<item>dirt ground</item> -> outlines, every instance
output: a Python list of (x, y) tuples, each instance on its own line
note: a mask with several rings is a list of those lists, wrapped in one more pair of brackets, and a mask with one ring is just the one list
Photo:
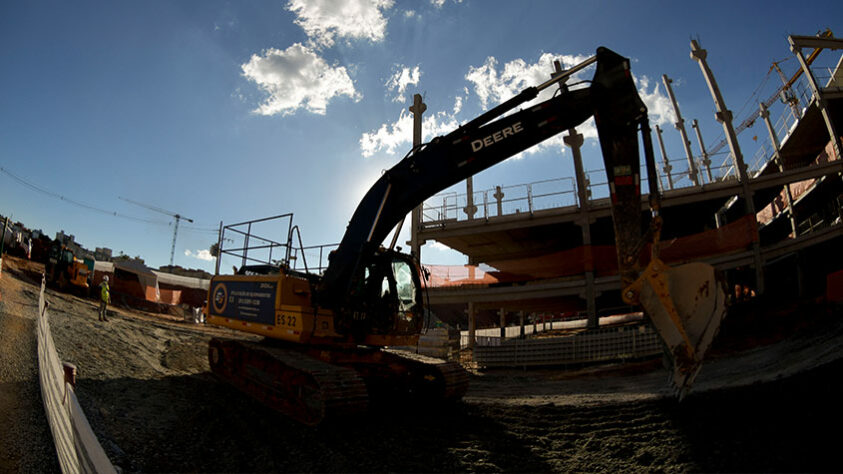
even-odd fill
[[(115, 308), (108, 323), (97, 322), (95, 302), (48, 291), (50, 322), (60, 357), (79, 366), (77, 393), (91, 424), (112, 462), (124, 471), (163, 472), (253, 472), (257, 471), (334, 472), (480, 472), (655, 471), (734, 472), (841, 471), (836, 431), (841, 421), (843, 320), (839, 315), (817, 317), (817, 324), (795, 329), (791, 337), (750, 350), (734, 350), (726, 343), (703, 368), (693, 392), (681, 404), (671, 398), (661, 361), (642, 361), (628, 365), (570, 370), (509, 370), (472, 373), (470, 390), (462, 403), (442, 409), (399, 403), (371, 410), (365, 417), (315, 428), (304, 428), (219, 383), (210, 375), (206, 357), (208, 340), (214, 335), (235, 336), (228, 330), (185, 323), (175, 317)], [(38, 289), (31, 274), (7, 264), (0, 285), (2, 302), (15, 301), (23, 311), (35, 305)], [(55, 470), (55, 465), (45, 464), (43, 470)], [(4, 342), (3, 353), (14, 349)]]

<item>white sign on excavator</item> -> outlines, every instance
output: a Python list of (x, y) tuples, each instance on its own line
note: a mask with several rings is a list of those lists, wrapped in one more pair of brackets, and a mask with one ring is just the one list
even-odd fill
[(504, 139), (507, 137), (523, 131), (523, 127), (521, 122), (517, 122), (511, 126), (507, 127), (481, 139), (475, 140), (471, 143), (473, 152), (476, 152), (480, 150)]

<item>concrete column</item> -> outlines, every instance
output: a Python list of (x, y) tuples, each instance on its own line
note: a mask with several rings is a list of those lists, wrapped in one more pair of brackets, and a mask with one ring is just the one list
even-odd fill
[(469, 220), (473, 220), (478, 208), (474, 205), (473, 192), (473, 177), (471, 176), (466, 179), (466, 206), (464, 210)]
[[(664, 165), (663, 169), (667, 178), (668, 184), (668, 189), (672, 190), (674, 187), (671, 172), (673, 167), (669, 164), (669, 160), (665, 148), (662, 137), (662, 131), (660, 127), (656, 123), (655, 129), (660, 150), (663, 160)], [(662, 185), (662, 189), (664, 190), (664, 186)]]
[(476, 311), (474, 302), (468, 302), (468, 347), (474, 349), (476, 342)]
[(696, 167), (684, 124), (684, 120), (681, 115), (678, 104), (671, 87), (672, 80), (667, 75), (663, 74), (662, 79), (665, 86), (674, 109), (677, 120), (674, 125), (677, 130), (679, 131), (682, 139), (684, 149), (687, 157), (689, 169), (688, 174), (695, 187), (700, 184)]
[[(413, 147), (420, 145), (422, 141), (422, 115), (426, 110), (426, 106), (423, 102), (420, 94), (414, 94), (414, 100), (413, 105), (408, 109), (414, 116), (413, 133)], [(421, 217), (423, 202), (412, 210), (411, 215), (411, 239), (409, 243), (411, 254), (420, 261), (420, 248), (423, 243), (418, 239), (418, 231), (421, 225)]]
[(586, 282), (585, 297), (587, 305), (588, 323), (588, 328), (597, 328), (599, 323), (596, 313), (596, 292), (594, 282), (593, 259), (590, 230), (591, 219), (589, 213), (590, 205), (589, 205), (585, 174), (582, 160), (581, 149), (584, 139), (582, 134), (577, 133), (575, 129), (570, 129), (563, 140), (571, 148), (574, 161), (579, 207), (579, 213), (578, 224), (581, 228), (584, 250), (584, 267)]
[(504, 308), (500, 308), (499, 312), (500, 316), (500, 335), (501, 339), (505, 339), (506, 337), (506, 312)]
[(524, 312), (522, 309), (519, 313), (520, 333), (520, 337), (523, 338), (525, 337), (525, 323)]
[[(697, 61), (709, 88), (716, 107), (715, 119), (722, 124), (730, 150), (732, 154), (742, 188), (742, 192), (746, 205), (746, 213), (753, 216), (753, 227), (756, 234), (758, 229), (756, 217), (756, 212), (753, 200), (753, 194), (748, 185), (749, 180), (747, 171), (732, 122), (732, 113), (726, 106), (721, 93), (712, 72), (706, 62), (707, 52), (699, 46), (696, 40), (691, 40), (691, 58)], [(753, 243), (754, 264), (756, 272), (756, 290), (759, 295), (764, 293), (764, 282), (763, 261), (761, 256), (759, 243), (756, 239)]]
[(496, 204), (497, 216), (503, 215), (502, 205), (502, 201), (505, 195), (502, 191), (501, 186), (496, 186), (496, 193), (492, 196), (496, 199)]
[(805, 57), (802, 52), (802, 47), (810, 45), (818, 48), (827, 47), (831, 49), (838, 49), (843, 48), (843, 42), (839, 39), (823, 40), (811, 37), (788, 36), (788, 40), (791, 46), (791, 50), (796, 56), (802, 68), (803, 73), (811, 88), (819, 110), (825, 122), (836, 156), (842, 158), (841, 151), (840, 139), (829, 113), (826, 101)]
[[(780, 152), (780, 144), (773, 126), (769, 118), (769, 111), (763, 102), (759, 104), (760, 109), (759, 114), (764, 121), (771, 139), (774, 149), (775, 155), (773, 158), (778, 167), (779, 171), (783, 172), (783, 164)], [(788, 215), (790, 222), (794, 239), (797, 235), (797, 225), (792, 203), (793, 201), (789, 182), (784, 187)]]
[(773, 66), (777, 72), (784, 87), (781, 91), (781, 100), (787, 103), (790, 107), (791, 113), (795, 121), (798, 122), (801, 117), (798, 98), (794, 95), (788, 82), (778, 64), (780, 62), (773, 62)]
[(701, 152), (701, 155), (703, 159), (702, 163), (706, 169), (706, 173), (709, 183), (713, 182), (712, 172), (710, 167), (711, 161), (704, 146), (704, 143), (699, 128), (697, 119), (692, 120), (692, 128), (694, 128)]

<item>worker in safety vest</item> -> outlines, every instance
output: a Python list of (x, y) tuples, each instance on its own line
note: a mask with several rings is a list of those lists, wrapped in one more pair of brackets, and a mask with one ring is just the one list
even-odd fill
[(108, 277), (109, 276), (105, 275), (100, 285), (101, 289), (101, 296), (99, 310), (99, 321), (108, 321), (107, 316), (106, 318), (107, 305), (110, 301), (109, 287), (108, 282)]

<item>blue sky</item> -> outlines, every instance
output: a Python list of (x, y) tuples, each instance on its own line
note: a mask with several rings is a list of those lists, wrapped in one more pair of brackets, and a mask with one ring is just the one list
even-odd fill
[[(603, 45), (633, 59), (633, 70), (656, 124), (660, 122), (672, 154), (682, 158), (660, 75), (670, 76), (686, 122), (697, 117), (708, 146), (720, 139), (721, 127), (713, 118), (714, 106), (696, 62), (690, 59), (689, 39), (699, 38), (730, 109), (737, 114), (761, 84), (773, 61), (791, 58), (780, 65), (789, 76), (798, 67), (787, 45), (787, 34), (811, 35), (826, 28), (843, 35), (843, 3), (838, 1), (792, 2), (560, 2), (345, 0), (235, 2), (187, 0), (131, 2), (1, 2), (0, 11), (0, 168), (0, 212), (53, 235), (62, 229), (88, 248), (103, 247), (142, 257), (153, 267), (169, 263), (173, 219), (124, 201), (121, 197), (179, 213), (196, 221), (180, 226), (175, 263), (188, 267), (213, 269), (202, 253), (215, 241), (217, 225), (293, 212), (306, 246), (338, 242), (359, 199), (373, 182), (409, 150), (411, 138), (407, 108), (414, 92), (425, 95), (425, 140), (446, 132), (550, 74), (550, 59), (559, 57), (569, 66)], [(476, 176), (475, 190), (571, 175), (570, 153), (553, 141)], [(428, 245), (422, 253), (426, 263), (461, 263), (465, 260)], [(595, 139), (585, 145), (586, 169), (601, 168)]]

